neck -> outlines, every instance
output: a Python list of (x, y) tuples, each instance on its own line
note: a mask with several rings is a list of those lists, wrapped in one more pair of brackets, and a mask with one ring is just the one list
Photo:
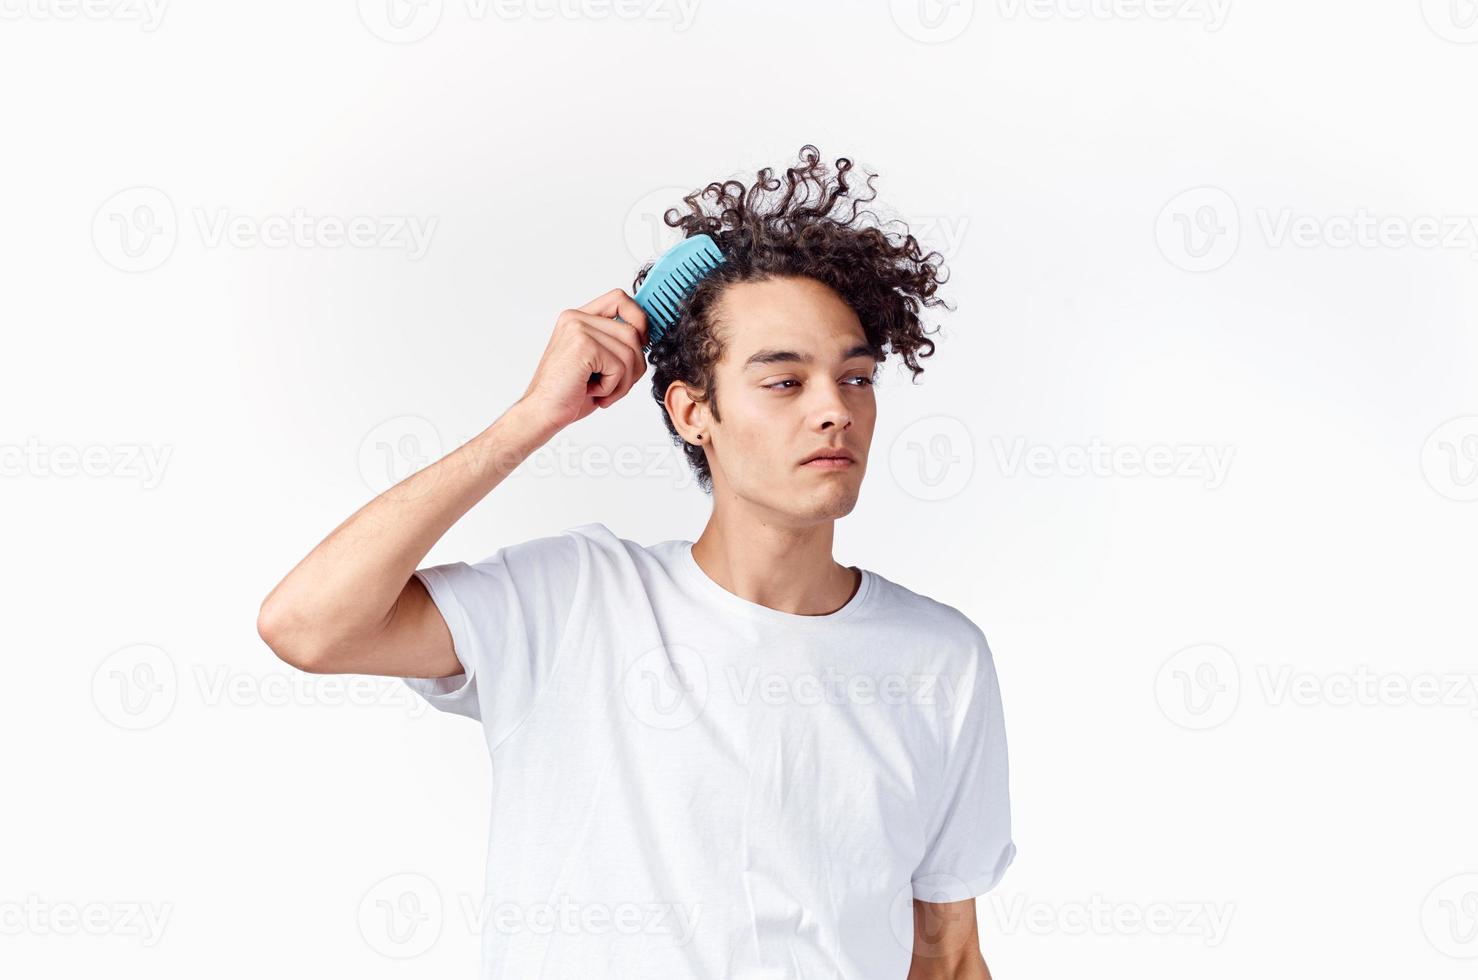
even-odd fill
[(861, 572), (839, 564), (832, 558), (834, 520), (827, 520), (801, 527), (778, 524), (767, 518), (739, 518), (714, 512), (700, 536), (694, 542), (691, 554), (702, 570), (721, 587), (747, 600), (783, 612), (801, 615), (827, 615), (845, 606), (861, 585)]

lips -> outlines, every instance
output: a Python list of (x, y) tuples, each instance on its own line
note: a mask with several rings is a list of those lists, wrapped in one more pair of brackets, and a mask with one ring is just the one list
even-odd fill
[(840, 466), (855, 462), (853, 455), (845, 449), (825, 449), (817, 452), (802, 461), (802, 465), (812, 464), (832, 466)]

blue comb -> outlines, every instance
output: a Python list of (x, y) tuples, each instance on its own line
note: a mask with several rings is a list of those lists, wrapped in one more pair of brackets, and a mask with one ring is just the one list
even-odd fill
[[(643, 348), (647, 350), (677, 323), (682, 303), (704, 277), (726, 260), (712, 236), (699, 234), (681, 241), (660, 256), (648, 273), (634, 299), (647, 316), (647, 338)], [(592, 373), (589, 383), (597, 383), (601, 375)]]
[(662, 255), (649, 272), (634, 299), (648, 317), (648, 348), (676, 324), (682, 303), (702, 279), (726, 259), (711, 236), (700, 234), (682, 240)]

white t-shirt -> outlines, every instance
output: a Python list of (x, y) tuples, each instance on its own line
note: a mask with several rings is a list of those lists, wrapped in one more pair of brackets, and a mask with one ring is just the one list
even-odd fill
[(441, 565), (417, 571), (448, 624), (464, 673), (443, 680), (406, 679), (434, 707), (480, 720), (491, 752), (493, 794), (482, 939), (483, 977), (523, 980), (836, 978), (902, 980), (911, 965), (913, 899), (959, 901), (993, 889), (1016, 854), (1010, 827), (1006, 738), (996, 670), (983, 633), (962, 613), (863, 569), (859, 589), (843, 608), (820, 617), (786, 613), (740, 598), (706, 576), (683, 539), (643, 547), (594, 522), (501, 549), (482, 562)]

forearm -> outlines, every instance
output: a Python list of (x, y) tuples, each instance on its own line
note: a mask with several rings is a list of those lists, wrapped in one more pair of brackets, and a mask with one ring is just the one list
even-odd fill
[(951, 903), (933, 903), (915, 900), (913, 904), (914, 922), (913, 954), (907, 980), (991, 980), (991, 974), (981, 954), (975, 899), (971, 898)]
[(521, 400), (472, 440), (371, 500), (335, 529), (304, 558), (263, 601), (261, 617), (275, 636), (274, 647), (295, 651), (304, 660), (331, 657), (336, 650), (350, 649), (375, 633), (386, 620), (415, 569), (444, 533), (523, 461), (553, 436), (560, 426)]

